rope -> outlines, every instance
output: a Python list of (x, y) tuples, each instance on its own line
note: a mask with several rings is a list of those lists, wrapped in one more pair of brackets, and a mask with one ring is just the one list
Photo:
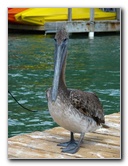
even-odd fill
[(34, 110), (31, 110), (25, 107), (21, 104), (19, 103), (17, 99), (13, 96), (11, 92), (8, 90), (8, 92), (11, 96), (16, 102), (17, 104), (18, 102), (18, 106), (19, 104), (22, 108), (27, 110), (31, 112), (38, 112)]

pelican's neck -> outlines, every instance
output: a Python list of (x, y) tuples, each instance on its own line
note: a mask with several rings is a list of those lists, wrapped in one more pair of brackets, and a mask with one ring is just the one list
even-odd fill
[[(60, 74), (60, 80), (59, 80), (59, 90), (60, 88), (64, 90), (66, 90), (68, 88), (66, 87), (66, 83), (65, 82), (66, 57), (68, 56), (66, 55), (65, 59), (64, 59), (63, 66), (62, 66), (61, 74)], [(66, 53), (67, 54), (67, 53)]]

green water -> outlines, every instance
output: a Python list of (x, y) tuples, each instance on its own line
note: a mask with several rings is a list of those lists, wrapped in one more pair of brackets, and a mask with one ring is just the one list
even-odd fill
[[(49, 129), (57, 125), (52, 119), (49, 113), (47, 105), (46, 94), (46, 90), (51, 87), (53, 76), (53, 65), (54, 43), (53, 36), (36, 35), (24, 34), (9, 34), (8, 41), (8, 87), (16, 99), (22, 104), (28, 108), (32, 110), (36, 110), (38, 112), (30, 112), (20, 107), (13, 99), (9, 94), (8, 97), (8, 136), (10, 137), (18, 134), (29, 133), (35, 131), (42, 131), (46, 129)], [(68, 55), (66, 73), (66, 82), (68, 87), (75, 89), (80, 89), (84, 91), (92, 91), (96, 93), (102, 102), (105, 114), (108, 114), (120, 111), (120, 35), (102, 36), (95, 36), (95, 40), (89, 40), (88, 37), (83, 35), (71, 35), (70, 38), (68, 50)]]

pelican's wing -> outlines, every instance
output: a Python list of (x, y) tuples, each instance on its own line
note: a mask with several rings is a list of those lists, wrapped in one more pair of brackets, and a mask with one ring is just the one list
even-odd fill
[(80, 91), (81, 90), (70, 90), (70, 97), (69, 95), (70, 101), (75, 108), (80, 111), (80, 112), (86, 116), (88, 116), (92, 118), (96, 121), (99, 126), (101, 122), (102, 123), (105, 123), (104, 114), (102, 106), (97, 96), (93, 93)]

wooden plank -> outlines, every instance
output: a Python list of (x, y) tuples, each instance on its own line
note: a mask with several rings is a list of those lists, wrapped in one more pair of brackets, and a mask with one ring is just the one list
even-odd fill
[[(34, 132), (29, 134), (18, 135), (8, 139), (8, 158), (11, 159), (21, 158), (22, 159), (76, 159), (74, 158), (84, 159), (82, 158), (89, 159), (97, 158), (104, 159), (120, 159), (121, 155), (120, 140), (120, 127), (117, 125), (120, 125), (120, 113), (113, 113), (115, 114), (107, 115), (105, 116), (106, 122), (109, 127), (110, 128), (101, 128), (92, 133), (87, 133), (86, 132), (84, 141), (80, 149), (77, 153), (73, 154), (63, 153), (61, 151), (61, 147), (57, 146), (58, 143), (67, 141), (69, 140), (70, 132), (61, 127), (56, 127), (52, 129), (41, 132), (37, 131)], [(79, 139), (79, 134), (75, 134), (75, 140)]]
[[(46, 33), (50, 32), (51, 33), (56, 33), (57, 29), (59, 29), (64, 26), (67, 30), (69, 32), (73, 33), (90, 32), (91, 21), (59, 21), (57, 22), (53, 22), (45, 23), (45, 25), (44, 26), (32, 25), (20, 25), (10, 24), (9, 22), (8, 28), (11, 29), (22, 30), (39, 31), (46, 31)], [(94, 21), (94, 24), (95, 32), (119, 32), (120, 30), (120, 21), (116, 20), (107, 20), (103, 21)]]
[[(92, 22), (90, 21), (63, 21), (64, 22), (60, 21), (61, 22), (57, 21), (59, 22), (53, 22), (47, 23), (44, 25), (44, 29), (47, 31), (51, 31), (56, 32), (56, 30), (61, 28), (61, 27), (65, 26), (65, 28), (66, 28), (68, 32), (76, 33), (77, 32), (90, 32), (91, 26), (92, 26)], [(120, 30), (120, 21), (114, 20), (106, 20), (104, 21), (94, 21), (93, 27), (95, 28), (95, 32), (119, 32)]]

